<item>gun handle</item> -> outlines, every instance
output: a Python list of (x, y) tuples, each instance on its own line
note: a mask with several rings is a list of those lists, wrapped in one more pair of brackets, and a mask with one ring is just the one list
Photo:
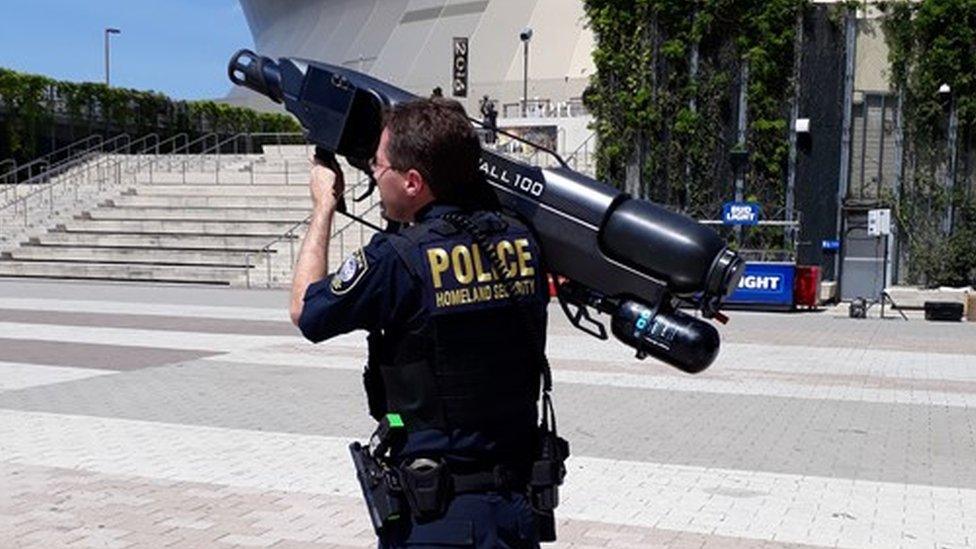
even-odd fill
[[(315, 158), (327, 166), (334, 170), (340, 170), (338, 162), (334, 153), (317, 145), (315, 148)], [(344, 213), (347, 212), (346, 202), (344, 196), (340, 196), (337, 205), (337, 211)]]

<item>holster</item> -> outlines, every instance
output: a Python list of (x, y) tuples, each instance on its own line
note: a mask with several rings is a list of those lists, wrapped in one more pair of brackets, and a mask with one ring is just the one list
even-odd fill
[(394, 471), (378, 460), (372, 455), (367, 447), (363, 447), (359, 442), (353, 442), (349, 447), (356, 471), (357, 476), (375, 532), (378, 536), (393, 522), (400, 518), (402, 511), (402, 491), (400, 487), (398, 478)]
[(554, 511), (559, 503), (558, 487), (563, 483), (566, 472), (565, 462), (570, 454), (568, 442), (557, 434), (555, 427), (554, 413), (551, 401), (546, 393), (543, 398), (543, 420), (539, 428), (539, 437), (536, 458), (533, 464), (529, 483), (532, 506), (535, 514), (537, 532), (541, 542), (551, 542), (556, 540), (556, 533)]
[(558, 488), (562, 483), (566, 473), (565, 462), (569, 454), (569, 446), (567, 441), (552, 431), (543, 431), (540, 435), (539, 451), (531, 473), (530, 484), (534, 507), (539, 510), (546, 511), (552, 511), (559, 505)]
[(426, 458), (419, 458), (403, 464), (399, 469), (404, 494), (413, 517), (419, 522), (436, 519), (445, 513), (448, 505), (453, 496), (451, 478), (445, 463)]

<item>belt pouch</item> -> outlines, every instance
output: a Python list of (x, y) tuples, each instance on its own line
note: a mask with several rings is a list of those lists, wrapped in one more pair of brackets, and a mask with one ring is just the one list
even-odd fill
[(401, 466), (400, 471), (402, 486), (412, 513), (415, 519), (419, 521), (434, 519), (443, 516), (450, 498), (450, 478), (446, 465), (442, 462), (421, 458)]

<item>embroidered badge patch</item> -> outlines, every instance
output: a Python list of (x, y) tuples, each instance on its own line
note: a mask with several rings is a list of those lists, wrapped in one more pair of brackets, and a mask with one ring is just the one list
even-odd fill
[(341, 295), (346, 293), (354, 287), (363, 277), (368, 268), (366, 257), (361, 249), (354, 252), (344, 260), (342, 264), (332, 278), (330, 285), (332, 292), (337, 295)]

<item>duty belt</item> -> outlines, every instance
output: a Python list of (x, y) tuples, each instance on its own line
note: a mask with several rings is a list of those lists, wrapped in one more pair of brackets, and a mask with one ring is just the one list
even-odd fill
[(447, 466), (451, 476), (453, 492), (457, 494), (493, 491), (517, 491), (528, 487), (528, 481), (519, 478), (512, 469), (503, 465), (498, 465), (485, 470), (469, 473), (456, 473), (450, 472), (450, 465)]

